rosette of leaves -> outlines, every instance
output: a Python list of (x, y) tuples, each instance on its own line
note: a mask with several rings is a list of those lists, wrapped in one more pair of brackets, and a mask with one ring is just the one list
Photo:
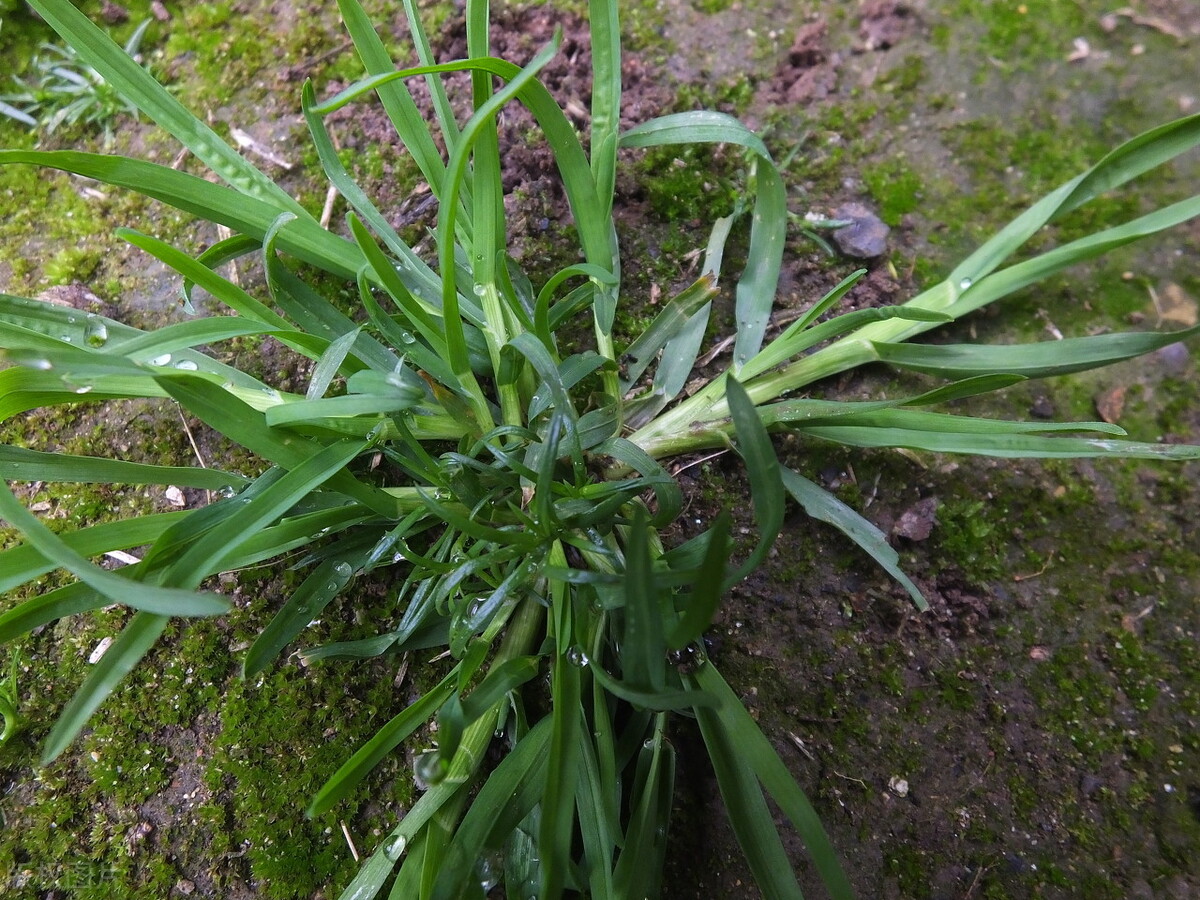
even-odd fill
[[(309, 814), (323, 815), (424, 724), (436, 718), (438, 746), (418, 761), (426, 790), (369, 858), (343, 897), (482, 897), (478, 861), (500, 859), (508, 897), (642, 898), (658, 895), (673, 791), (672, 716), (695, 718), (738, 838), (765, 896), (801, 896), (767, 799), (798, 829), (831, 896), (850, 897), (849, 883), (804, 793), (704, 651), (702, 637), (725, 590), (761, 565), (783, 523), (786, 497), (846, 534), (924, 604), (881, 532), (847, 506), (777, 460), (770, 435), (779, 431), (846, 444), (1013, 457), (1099, 456), (1192, 459), (1200, 447), (1132, 442), (1113, 424), (992, 421), (931, 410), (950, 400), (1126, 359), (1196, 332), (1112, 334), (1021, 346), (919, 345), (908, 340), (1073, 264), (1184, 221), (1200, 212), (1194, 197), (1016, 263), (1007, 262), (1042, 226), (1200, 143), (1200, 115), (1179, 120), (1137, 137), (1031, 207), (936, 285), (903, 305), (832, 315), (858, 272), (767, 341), (788, 216), (783, 182), (763, 142), (730, 116), (702, 111), (666, 116), (620, 134), (620, 47), (616, 0), (589, 3), (594, 73), (590, 132), (582, 139), (537, 77), (557, 49), (553, 42), (523, 67), (490, 56), (487, 5), (467, 0), (468, 59), (436, 64), (412, 1), (404, 2), (419, 66), (399, 70), (357, 0), (338, 0), (365, 77), (324, 102), (305, 84), (300, 103), (325, 176), (352, 208), (343, 231), (331, 230), (188, 111), (65, 0), (34, 0), (35, 8), (107, 82), (188, 148), (222, 183), (136, 159), (76, 152), (0, 151), (0, 163), (54, 167), (141, 192), (234, 233), (195, 257), (136, 230), (119, 233), (230, 310), (149, 331), (23, 298), (0, 296), (0, 414), (98, 401), (164, 396), (264, 462), (261, 474), (150, 465), (0, 446), (6, 480), (164, 484), (213, 490), (216, 501), (200, 509), (138, 517), (54, 535), (3, 486), (0, 511), (27, 542), (0, 555), (0, 590), (7, 591), (60, 567), (79, 579), (0, 614), (0, 640), (9, 641), (52, 620), (117, 602), (132, 610), (126, 625), (62, 713), (44, 748), (47, 760), (62, 752), (176, 616), (219, 616), (230, 603), (205, 587), (217, 573), (303, 551), (308, 572), (245, 654), (245, 673), (262, 672), (353, 582), (389, 571), (397, 591), (370, 619), (383, 623), (375, 637), (304, 648), (307, 660), (327, 664), (442, 647), (455, 662), (449, 674), (357, 749), (310, 803)], [(743, 147), (750, 165), (749, 189), (735, 213), (714, 223), (701, 277), (669, 302), (635, 341), (617, 347), (612, 328), (622, 289), (612, 209), (618, 148), (719, 141)], [(582, 259), (536, 285), (507, 254), (496, 114), (512, 101), (530, 109), (550, 145), (570, 206)], [(329, 113), (375, 94), (440, 203), (433, 254), (424, 257), (404, 241), (340, 162), (324, 120)], [(745, 461), (758, 537), (735, 559), (728, 513), (681, 546), (663, 547), (658, 532), (681, 512), (682, 492), (662, 463), (673, 455), (731, 446)], [(697, 359), (735, 216), (750, 217), (747, 261), (735, 280), (736, 339), (731, 368), (681, 400)], [(199, 349), (249, 335), (272, 339), (315, 363), (305, 394), (283, 392)], [(806, 389), (824, 377), (877, 361), (938, 377), (945, 383), (917, 396), (858, 402), (823, 401)], [(318, 269), (352, 287), (358, 315), (346, 316), (303, 273)], [(258, 260), (266, 287), (256, 297), (218, 272), (241, 256)], [(457, 121), (440, 75), (470, 72), (472, 113)], [(98, 553), (148, 546), (139, 561), (112, 572), (90, 561)], [(564, 353), (561, 330), (587, 319), (593, 347)], [(406, 84), (424, 77), (433, 96), (434, 122), (421, 117)], [(484, 764), (492, 746), (504, 749), (497, 765)]]

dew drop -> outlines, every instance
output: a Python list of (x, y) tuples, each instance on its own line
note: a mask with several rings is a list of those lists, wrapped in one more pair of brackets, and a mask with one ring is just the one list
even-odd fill
[(398, 860), (403, 854), (407, 846), (407, 840), (405, 836), (400, 835), (388, 843), (384, 848), (384, 853), (388, 859), (394, 862)]
[(175, 363), (174, 367), (178, 370), (187, 371), (194, 371), (198, 370), (198, 364), (192, 360), (182, 359)]
[(93, 386), (89, 385), (84, 385), (86, 386), (81, 386), (74, 389), (74, 394), (85, 394), (93, 390)]
[(497, 885), (501, 880), (503, 872), (503, 858), (498, 854), (479, 857), (475, 862), (474, 873), (479, 882), (481, 888), (485, 894)]
[(968, 278), (963, 278), (959, 284), (960, 290), (964, 291), (968, 289), (972, 286), (972, 279)]
[(71, 335), (65, 334), (60, 336), (60, 340), (67, 343), (71, 343), (72, 339)]
[(473, 293), (478, 297), (483, 297), (486, 292), (486, 288), (484, 284), (480, 283), (476, 283), (473, 287)]
[(219, 490), (219, 494), (225, 499), (229, 499), (235, 496), (236, 492), (235, 488), (231, 485), (225, 485)]
[(407, 332), (402, 332), (401, 336), (401, 342), (407, 345), (415, 343), (416, 339), (411, 333)]
[(30, 368), (40, 370), (49, 370), (53, 368), (52, 364), (48, 359), (42, 358), (37, 359), (33, 359), (26, 362), (25, 365)]
[(92, 347), (100, 347), (104, 345), (108, 338), (107, 328), (104, 322), (98, 318), (93, 314), (89, 314), (84, 333), (86, 343)]
[(393, 553), (392, 560), (393, 564), (399, 563), (405, 560), (406, 558), (403, 552), (398, 552)]
[(156, 357), (150, 360), (150, 364), (154, 366), (165, 366), (169, 364), (172, 358), (170, 354), (168, 353)]
[(352, 572), (352, 567), (347, 563), (343, 561), (336, 564), (334, 568), (335, 574), (342, 578), (348, 578)]
[(579, 646), (573, 646), (568, 651), (566, 655), (567, 659), (571, 664), (582, 668), (588, 666), (590, 661), (586, 653)]
[(414, 757), (414, 783), (419, 790), (427, 790), (432, 786), (442, 781), (445, 775), (445, 766), (437, 748), (422, 751)]

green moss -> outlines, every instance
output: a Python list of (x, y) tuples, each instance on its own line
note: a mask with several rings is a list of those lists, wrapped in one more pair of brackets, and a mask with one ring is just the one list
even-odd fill
[(1010, 543), (1010, 525), (1004, 511), (978, 500), (952, 499), (939, 506), (937, 514), (938, 524), (936, 531), (938, 556), (950, 561), (975, 578), (993, 578), (1008, 570), (1009, 564), (1007, 550)]
[(931, 896), (929, 882), (930, 868), (926, 853), (909, 842), (905, 841), (892, 844), (884, 849), (884, 871), (895, 879), (903, 896), (917, 900)]
[(735, 199), (737, 166), (723, 149), (709, 145), (655, 148), (648, 151), (638, 163), (640, 178), (655, 216), (662, 220), (675, 223), (700, 222), (710, 223), (715, 218), (732, 210)]
[(893, 160), (866, 167), (863, 172), (863, 179), (879, 209), (880, 218), (890, 226), (898, 226), (903, 216), (919, 208), (922, 197), (922, 179), (901, 160)]

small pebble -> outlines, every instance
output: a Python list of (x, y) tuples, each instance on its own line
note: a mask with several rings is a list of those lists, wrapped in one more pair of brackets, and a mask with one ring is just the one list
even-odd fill
[(848, 203), (836, 209), (834, 219), (849, 220), (851, 224), (833, 231), (831, 237), (841, 253), (849, 257), (861, 259), (871, 259), (884, 255), (887, 250), (887, 238), (890, 230), (877, 215), (859, 203)]

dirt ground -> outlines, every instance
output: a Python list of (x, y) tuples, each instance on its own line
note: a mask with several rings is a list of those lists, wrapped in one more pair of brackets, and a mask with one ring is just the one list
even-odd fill
[[(711, 633), (711, 653), (814, 801), (861, 898), (1192, 898), (1200, 895), (1200, 465), (965, 460), (924, 454), (851, 451), (782, 440), (780, 454), (888, 532), (933, 609), (918, 615), (904, 593), (836, 534), (794, 511), (768, 565), (734, 590)], [(763, 129), (789, 176), (791, 212), (832, 215), (847, 202), (863, 203), (891, 227), (885, 251), (846, 303), (877, 306), (913, 295), (977, 241), (1079, 167), (1075, 159), (1199, 105), (1194, 54), (1200, 35), (1200, 4), (1159, 0), (1115, 11), (1096, 3), (969, 4), (939, 0), (809, 4), (662, 0), (632, 5), (626, 16), (625, 126), (690, 105), (716, 105)], [(71, 685), (46, 688), (27, 742), (0, 750), (1, 857), (15, 872), (0, 892), (16, 897), (122, 896), (335, 897), (353, 868), (336, 825), (301, 835), (300, 803), (255, 806), (262, 826), (234, 798), (265, 734), (238, 737), (230, 723), (255, 721), (255, 701), (207, 691), (173, 722), (149, 726), (141, 742), (169, 752), (152, 788), (129, 799), (102, 783), (98, 745), (31, 782), (36, 742)], [(1191, 224), (1143, 251), (1083, 270), (957, 327), (953, 340), (1048, 340), (1056, 331), (1194, 325), (1200, 288), (1200, 227)], [(737, 187), (739, 160), (719, 149), (688, 156), (625, 156), (616, 209), (631, 303), (646, 304), (686, 282), (692, 262), (671, 255), (704, 244), (708, 219)], [(1100, 373), (1022, 387), (967, 411), (1001, 416), (1116, 420), (1140, 439), (1200, 443), (1200, 393), (1194, 344)], [(703, 747), (687, 720), (672, 735), (680, 762), (666, 898), (758, 897), (725, 821)], [(515, 110), (501, 120), (513, 253), (534, 273), (555, 266), (552, 238), (570, 223), (548, 150), (528, 140), (533, 123)], [(589, 52), (583, 18), (537, 4), (499, 7), (494, 53), (522, 63), (562, 27), (563, 50), (542, 76), (581, 129), (587, 126)], [(384, 114), (359, 104), (334, 118), (342, 151), (362, 159), (385, 149), (365, 180), (396, 226), (417, 235), (434, 221), (427, 193), (409, 185)], [(233, 97), (214, 114), (299, 157), (304, 136), (284, 102), (338, 43), (331, 11), (322, 10), (313, 41), (261, 80), (282, 98), (244, 110)], [(748, 489), (742, 469), (726, 455), (683, 470), (688, 509), (670, 537), (684, 540), (726, 506), (742, 509)], [(829, 254), (797, 225), (786, 254), (779, 302), (784, 312), (815, 300), (860, 262)], [(37, 857), (64, 840), (40, 836), (58, 828), (54, 804), (86, 783), (89, 801), (62, 824), (88, 866), (72, 883), (66, 865)], [(166, 290), (143, 265), (137, 296), (99, 296), (107, 313), (175, 315)], [(227, 28), (242, 28), (271, 7), (273, 39), (319, 11), (296, 2), (234, 4)], [(1136, 197), (1144, 204), (1195, 193), (1200, 165), (1194, 153)], [(401, 759), (351, 822), (365, 847), (404, 775)], [(826, 396), (869, 396), (909, 384), (880, 370), (826, 384)], [(263, 690), (311, 690), (336, 704), (340, 691), (289, 663)], [(461, 13), (450, 10), (437, 37), (441, 57), (465, 53)], [(244, 636), (231, 630), (205, 645), (214, 679), (228, 678), (229, 664), (213, 660)], [(801, 848), (788, 840), (808, 896), (823, 896)], [(82, 440), (95, 421), (38, 424), (40, 430)], [(384, 684), (352, 702), (374, 711), (393, 701)], [(334, 735), (339, 722), (314, 712), (309, 734)], [(321, 751), (300, 743), (280, 756), (318, 761)], [(0, 274), (22, 293), (18, 267), (0, 259)], [(238, 580), (250, 611), (271, 606)], [(270, 794), (272, 757), (253, 790)], [(174, 684), (173, 663), (158, 659), (160, 682)], [(324, 847), (325, 857), (303, 857), (299, 847)], [(345, 85), (334, 71), (319, 93)], [(672, 175), (688, 172), (691, 196)]]

